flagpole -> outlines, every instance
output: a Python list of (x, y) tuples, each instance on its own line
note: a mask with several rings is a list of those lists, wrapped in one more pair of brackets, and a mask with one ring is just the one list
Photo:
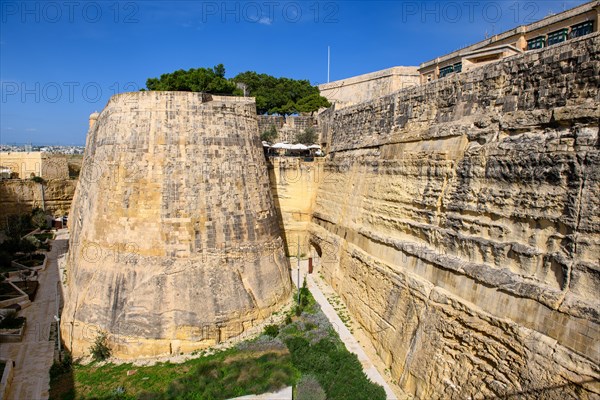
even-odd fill
[(328, 57), (327, 74), (327, 83), (331, 82), (330, 81), (330, 46), (328, 46)]

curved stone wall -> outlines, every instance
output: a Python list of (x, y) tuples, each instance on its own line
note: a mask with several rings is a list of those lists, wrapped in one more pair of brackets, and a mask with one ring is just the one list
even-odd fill
[(208, 346), (241, 334), (249, 327), (263, 320), (288, 300), (290, 292), (289, 263), (285, 257), (258, 130), (254, 100), (181, 92), (139, 92), (116, 95), (111, 99), (88, 134), (82, 171), (69, 218), (71, 233), (68, 261), (66, 298), (61, 325), (64, 342), (76, 356), (89, 353), (89, 347), (101, 332), (106, 333), (115, 357), (126, 358), (183, 352)]

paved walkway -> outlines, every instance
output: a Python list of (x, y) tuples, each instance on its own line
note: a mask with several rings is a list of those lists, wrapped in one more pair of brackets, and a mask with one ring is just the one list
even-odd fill
[(249, 395), (235, 398), (229, 400), (292, 400), (292, 396), (293, 388), (291, 387), (287, 387), (280, 391), (275, 393), (266, 393), (258, 395)]
[(49, 340), (50, 328), (56, 314), (56, 299), (58, 276), (57, 257), (66, 251), (67, 245), (67, 230), (61, 230), (53, 243), (46, 269), (39, 272), (38, 280), (40, 285), (34, 302), (27, 308), (21, 311), (19, 315), (27, 317), (26, 329), (22, 342), (16, 343), (0, 343), (0, 358), (12, 359), (15, 363), (14, 375), (10, 389), (6, 400), (28, 400), (49, 399), (49, 370), (53, 362), (54, 354), (54, 342)]
[[(320, 306), (322, 310), (329, 320), (337, 329), (338, 335), (350, 352), (356, 354), (363, 367), (364, 372), (368, 376), (370, 380), (382, 386), (385, 390), (387, 399), (392, 400), (397, 400), (397, 396), (393, 392), (383, 377), (375, 367), (361, 346), (340, 318), (335, 310), (317, 285), (312, 274), (307, 274), (308, 263), (306, 260), (301, 262), (300, 271), (300, 284), (306, 275), (307, 285), (311, 293)], [(292, 259), (292, 280), (298, 288), (298, 269), (295, 262)]]

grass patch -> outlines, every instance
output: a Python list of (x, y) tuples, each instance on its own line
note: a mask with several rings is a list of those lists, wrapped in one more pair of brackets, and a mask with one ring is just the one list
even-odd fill
[[(70, 384), (63, 374), (52, 380), (51, 398), (64, 400), (69, 399), (138, 399), (143, 400), (192, 399), (225, 399), (238, 396), (274, 391), (293, 384), (299, 379), (299, 373), (292, 365), (289, 353), (272, 352), (262, 354), (231, 349), (219, 353), (180, 364), (162, 363), (147, 367), (138, 367), (131, 364), (116, 365), (112, 364), (100, 365), (96, 363), (88, 365), (75, 365), (73, 369), (73, 388), (65, 392), (60, 390), (60, 386), (66, 386)], [(136, 370), (135, 374), (127, 376), (129, 370)]]
[(349, 352), (339, 340), (323, 339), (313, 345), (307, 340), (301, 337), (287, 339), (286, 343), (292, 355), (292, 361), (295, 367), (299, 369), (303, 375), (311, 375), (315, 377), (326, 394), (326, 398), (330, 400), (342, 399), (365, 400), (386, 399), (384, 388), (370, 381), (363, 371), (360, 363), (356, 355)]
[(339, 296), (333, 295), (327, 298), (329, 302), (337, 313), (341, 320), (351, 333), (353, 333), (353, 329), (351, 323), (350, 315), (347, 309), (344, 304), (341, 300)]
[(38, 266), (43, 264), (45, 258), (45, 254), (33, 254), (30, 256), (26, 256), (26, 257), (15, 260), (18, 263), (22, 265), (27, 267), (31, 267)]
[[(356, 356), (348, 351), (305, 285), (301, 290), (300, 305), (286, 315), (284, 325), (266, 325), (263, 336), (239, 343), (236, 347), (179, 364), (162, 363), (149, 367), (137, 367), (130, 364), (119, 365), (94, 363), (86, 366), (74, 365), (70, 381), (67, 374), (55, 377), (51, 382), (50, 398), (65, 400), (102, 399), (141, 400), (200, 399), (226, 399), (239, 396), (276, 391), (285, 387), (297, 385), (296, 392), (298, 399), (333, 399), (374, 400), (385, 399), (385, 390), (369, 380)], [(131, 370), (136, 372), (132, 375), (126, 375)]]
[(36, 237), (40, 242), (46, 241), (44, 240), (49, 239), (51, 240), (54, 238), (54, 234), (50, 232), (45, 232), (43, 233), (35, 234), (32, 236)]

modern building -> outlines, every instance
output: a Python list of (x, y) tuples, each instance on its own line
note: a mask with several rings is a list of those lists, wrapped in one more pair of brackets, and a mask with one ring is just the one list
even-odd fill
[(600, 12), (600, 0), (595, 0), (558, 14), (550, 16), (528, 25), (520, 26), (459, 50), (424, 63), (417, 67), (395, 67), (328, 83), (319, 85), (320, 93), (334, 104), (338, 109), (392, 93), (411, 86), (422, 84), (457, 73), (498, 61), (511, 56), (548, 47), (562, 42), (581, 37), (597, 32)]
[(421, 64), (418, 70), (423, 83), (444, 77), (454, 73), (458, 73), (514, 55), (551, 46), (572, 39), (584, 36), (598, 31), (598, 23), (600, 12), (600, 1), (593, 1), (561, 13), (547, 17), (541, 20), (528, 25), (520, 26), (449, 54)]

